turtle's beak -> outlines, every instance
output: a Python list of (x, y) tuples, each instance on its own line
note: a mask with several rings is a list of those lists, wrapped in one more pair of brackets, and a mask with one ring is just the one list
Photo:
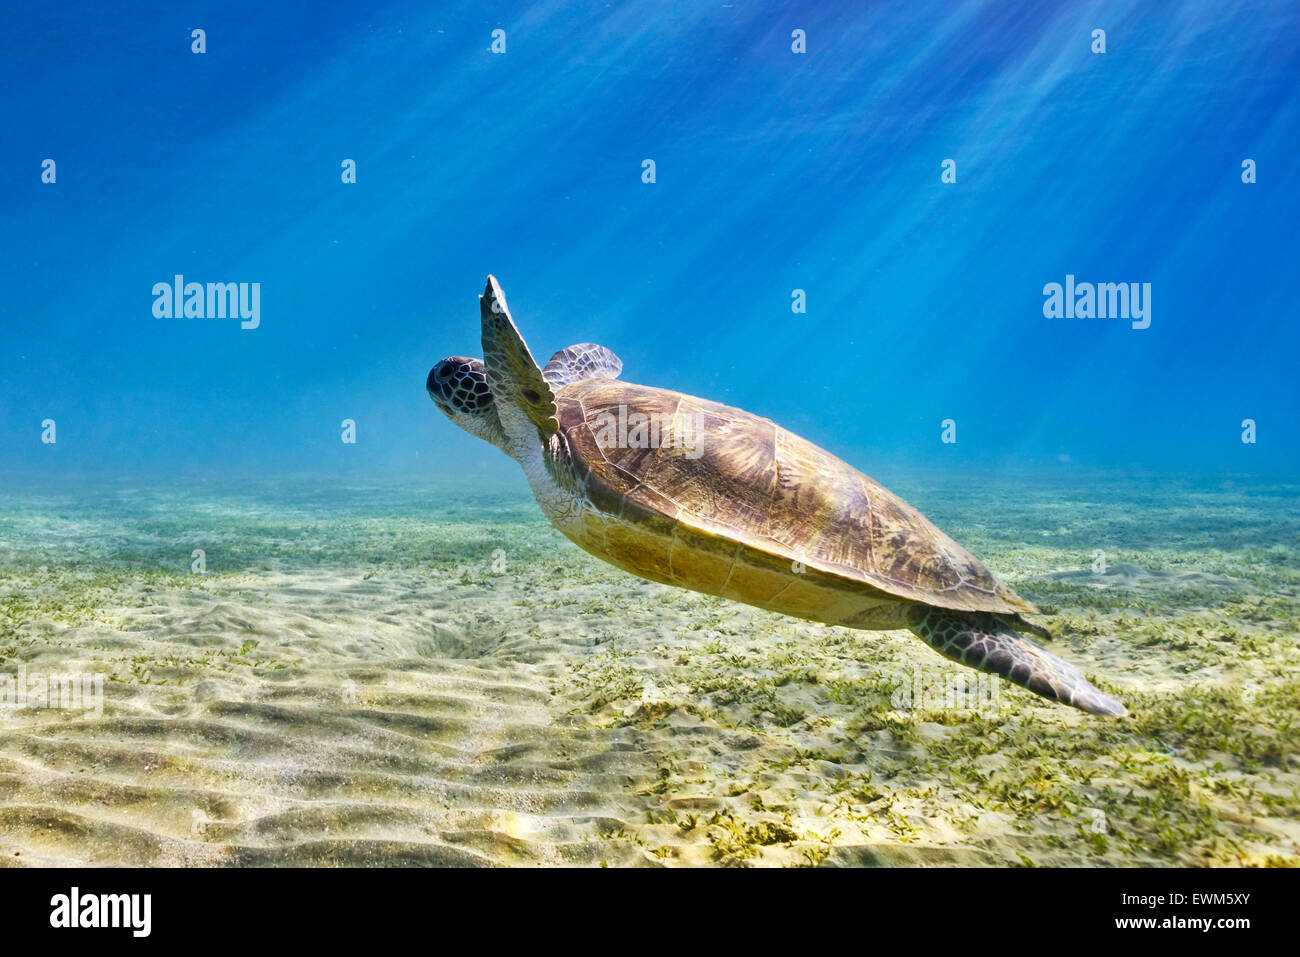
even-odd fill
[(458, 364), (452, 358), (442, 360), (435, 364), (428, 374), (426, 381), (426, 390), (433, 402), (446, 402), (448, 387), (454, 380), (454, 374)]

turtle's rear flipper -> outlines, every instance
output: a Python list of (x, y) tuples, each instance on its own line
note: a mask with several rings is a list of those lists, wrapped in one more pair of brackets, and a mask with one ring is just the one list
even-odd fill
[(917, 605), (908, 612), (908, 625), (915, 634), (945, 656), (981, 671), (1000, 676), (1047, 698), (1060, 701), (1091, 713), (1122, 717), (1128, 712), (1118, 701), (1095, 688), (1076, 668), (1015, 631), (993, 614), (962, 612)]

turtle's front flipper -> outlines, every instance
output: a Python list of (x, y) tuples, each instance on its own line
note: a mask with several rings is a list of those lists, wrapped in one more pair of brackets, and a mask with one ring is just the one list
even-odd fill
[(1015, 631), (993, 614), (962, 612), (917, 605), (908, 612), (908, 625), (915, 634), (945, 656), (981, 671), (1003, 677), (1049, 699), (1057, 700), (1091, 713), (1123, 717), (1128, 712), (1118, 701), (1095, 688), (1076, 668)]

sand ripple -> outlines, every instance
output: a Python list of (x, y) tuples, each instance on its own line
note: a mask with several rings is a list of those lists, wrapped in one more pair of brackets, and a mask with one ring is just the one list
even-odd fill
[[(1065, 512), (1049, 521), (1064, 544), (1004, 545), (1002, 533), (968, 530), (979, 553), (1043, 607), (1058, 648), (1126, 700), (1134, 717), (1106, 723), (1003, 685), (1001, 704), (898, 705), (897, 691), (966, 675), (905, 633), (861, 633), (803, 623), (635, 580), (582, 555), (533, 518), (530, 523), (485, 517), (480, 524), (410, 518), (409, 492), (377, 503), (378, 517), (353, 514), (350, 496), (321, 540), (317, 506), (258, 511), (252, 499), (203, 508), (142, 493), (115, 507), (137, 517), (77, 526), (77, 505), (53, 500), (0, 517), (0, 672), (104, 674), (103, 715), (0, 706), (0, 865), (242, 865), (1105, 864), (1290, 862), (1300, 858), (1296, 803), (1300, 764), (1290, 723), (1300, 700), (1296, 559), (1285, 547), (1116, 553), (1105, 576), (1093, 573)], [(1043, 519), (997, 501), (973, 511), (1027, 527)], [(1088, 539), (1104, 519), (1122, 525), (1125, 510), (1086, 512)], [(191, 547), (208, 549), (210, 574), (187, 574)], [(1281, 512), (1258, 521), (1289, 529)]]

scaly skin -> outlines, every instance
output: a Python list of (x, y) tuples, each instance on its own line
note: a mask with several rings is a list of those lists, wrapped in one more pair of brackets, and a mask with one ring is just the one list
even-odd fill
[(1076, 668), (1013, 630), (993, 614), (978, 612), (958, 612), (917, 604), (908, 613), (908, 627), (920, 638), (943, 655), (975, 669), (1003, 677), (1049, 699), (1057, 700), (1094, 714), (1122, 717), (1128, 712), (1118, 701), (1095, 688)]

